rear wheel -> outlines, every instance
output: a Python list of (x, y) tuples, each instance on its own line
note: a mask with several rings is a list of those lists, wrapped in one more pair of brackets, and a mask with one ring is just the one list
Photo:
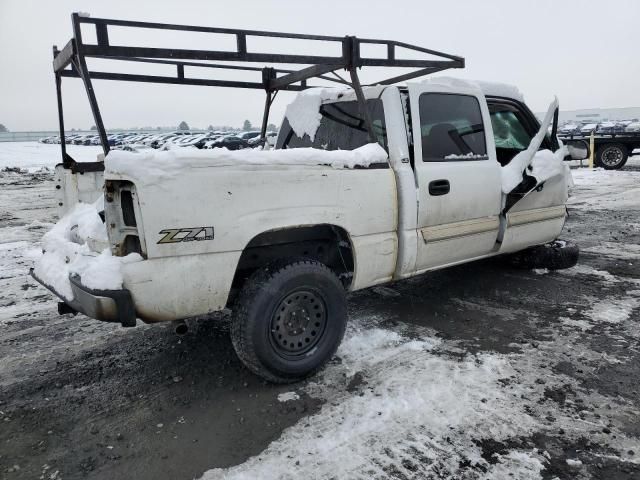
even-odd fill
[(600, 147), (596, 153), (596, 164), (601, 167), (608, 170), (620, 169), (625, 165), (628, 158), (628, 152), (625, 146), (621, 144), (611, 144)]
[(340, 281), (330, 269), (320, 262), (308, 260), (300, 260), (260, 269), (247, 280), (240, 293), (234, 309), (231, 331), (232, 342), (239, 357), (250, 370), (271, 382), (280, 383), (295, 382), (316, 372), (333, 356), (343, 337), (347, 321), (346, 293)]

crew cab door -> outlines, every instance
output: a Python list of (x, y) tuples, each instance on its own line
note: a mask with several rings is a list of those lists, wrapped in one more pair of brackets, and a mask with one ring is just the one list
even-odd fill
[(417, 221), (418, 239), (416, 271), (419, 272), (487, 255), (494, 250), (500, 226), (501, 188), (500, 166), (496, 159), (489, 113), (485, 98), (481, 91), (468, 84), (439, 84), (433, 82), (409, 85), (409, 93), (414, 155), (414, 166), (418, 190), (418, 216)]

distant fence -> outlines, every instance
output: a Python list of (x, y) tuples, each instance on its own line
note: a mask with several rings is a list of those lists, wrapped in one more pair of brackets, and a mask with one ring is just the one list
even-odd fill
[[(53, 136), (56, 136), (60, 133), (57, 131), (37, 131), (33, 132), (6, 132), (0, 133), (0, 142), (13, 142), (32, 141), (36, 141), (42, 138)], [(151, 129), (153, 130), (109, 130), (108, 133), (134, 132), (142, 134), (145, 133), (162, 133), (164, 130)], [(66, 132), (66, 135), (81, 134), (93, 134), (98, 135), (97, 131), (93, 130), (94, 131), (76, 131)]]
[(31, 141), (36, 141), (41, 138), (56, 135), (57, 133), (53, 131), (41, 131), (39, 132), (8, 132), (0, 133), (0, 142), (8, 142)]

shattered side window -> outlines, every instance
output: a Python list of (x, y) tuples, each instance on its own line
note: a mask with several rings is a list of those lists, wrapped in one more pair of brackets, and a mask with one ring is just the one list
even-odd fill
[(496, 148), (514, 149), (521, 151), (527, 148), (532, 138), (527, 132), (521, 122), (513, 111), (506, 110), (496, 111), (496, 109), (490, 113)]
[(484, 126), (479, 103), (476, 97), (458, 94), (430, 93), (423, 93), (419, 98), (420, 127), (422, 139), (422, 154), (424, 162), (433, 162), (467, 160), (481, 160), (488, 159), (487, 155)]
[[(523, 150), (527, 149), (533, 137), (532, 131), (522, 111), (512, 104), (492, 101), (488, 103), (496, 150), (496, 157), (499, 163), (503, 166), (509, 164), (514, 157)], [(540, 148), (548, 148), (548, 138)]]
[[(301, 138), (297, 136), (290, 126), (286, 117), (282, 125), (276, 148), (291, 148), (310, 147), (328, 150), (352, 150), (363, 146), (369, 143), (369, 138), (365, 122), (360, 114), (357, 101), (347, 101), (323, 104), (320, 108), (321, 120), (313, 140), (306, 134)], [(372, 119), (374, 133), (378, 142), (385, 148), (387, 147), (387, 139), (383, 105), (381, 99), (368, 99), (367, 103)]]

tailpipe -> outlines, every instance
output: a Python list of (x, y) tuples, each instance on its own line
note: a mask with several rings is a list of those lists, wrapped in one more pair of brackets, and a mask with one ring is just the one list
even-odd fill
[(174, 330), (176, 334), (181, 336), (186, 334), (188, 331), (188, 327), (185, 321), (181, 320), (179, 320), (174, 322)]

